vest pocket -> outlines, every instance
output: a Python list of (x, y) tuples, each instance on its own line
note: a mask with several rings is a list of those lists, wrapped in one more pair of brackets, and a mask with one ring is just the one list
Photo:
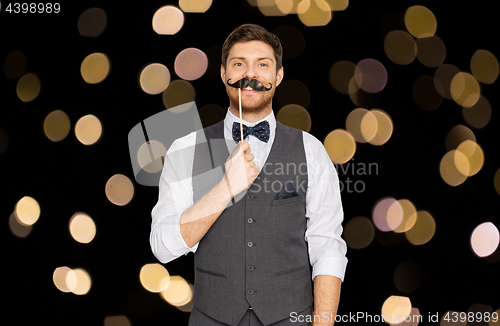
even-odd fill
[(218, 277), (225, 278), (226, 278), (225, 274), (216, 272), (210, 271), (197, 267), (196, 266), (196, 271), (206, 274)]
[(289, 204), (297, 202), (301, 200), (301, 195), (293, 197), (284, 199), (277, 199), (272, 201), (272, 206), (277, 206)]
[(309, 265), (303, 265), (305, 266), (296, 267), (294, 268), (281, 271), (275, 272), (275, 276), (285, 274), (296, 272), (309, 267), (307, 266)]

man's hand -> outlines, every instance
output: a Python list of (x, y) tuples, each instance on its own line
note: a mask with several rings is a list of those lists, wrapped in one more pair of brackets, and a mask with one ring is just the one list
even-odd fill
[(224, 177), (229, 187), (232, 196), (232, 198), (250, 186), (260, 171), (260, 167), (257, 166), (254, 161), (254, 156), (251, 152), (250, 145), (246, 142), (241, 142), (240, 142), (230, 155), (225, 164), (225, 175)]

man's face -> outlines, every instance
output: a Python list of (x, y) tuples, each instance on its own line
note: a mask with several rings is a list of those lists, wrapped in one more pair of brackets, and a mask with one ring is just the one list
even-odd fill
[(273, 88), (269, 91), (258, 91), (246, 89), (241, 90), (242, 111), (258, 113), (256, 112), (272, 109), (272, 97), (274, 96), (275, 90), (283, 78), (283, 67), (276, 72), (276, 62), (274, 52), (270, 45), (262, 41), (249, 41), (234, 44), (229, 52), (226, 67), (221, 66), (221, 77), (226, 87), (226, 91), (230, 100), (230, 106), (237, 111), (239, 107), (239, 90), (227, 85), (227, 80), (231, 78), (231, 84), (243, 78), (256, 79), (266, 87), (271, 83)]

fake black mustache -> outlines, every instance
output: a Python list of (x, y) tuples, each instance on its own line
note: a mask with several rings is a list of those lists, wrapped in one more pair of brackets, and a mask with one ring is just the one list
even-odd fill
[(229, 81), (232, 79), (228, 79), (227, 82), (228, 85), (234, 88), (239, 88), (243, 89), (249, 86), (254, 90), (259, 91), (268, 91), (272, 89), (272, 85), (273, 84), (269, 83), (269, 87), (267, 88), (261, 83), (256, 79), (252, 79), (252, 80), (245, 78), (243, 78), (231, 84)]

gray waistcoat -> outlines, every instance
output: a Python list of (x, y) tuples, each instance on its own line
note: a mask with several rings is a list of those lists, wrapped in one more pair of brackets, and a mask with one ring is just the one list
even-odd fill
[[(307, 168), (302, 136), (302, 131), (291, 128), (277, 122), (276, 136), (268, 158), (258, 177), (245, 194), (226, 208), (202, 239), (195, 254), (195, 264), (194, 305), (201, 311), (217, 320), (230, 325), (237, 325), (250, 305), (264, 326), (289, 317), (291, 312), (301, 312), (312, 304), (312, 285), (307, 244), (304, 238), (306, 229), (305, 200), (307, 185)], [(193, 178), (194, 203), (203, 196), (217, 182), (221, 180), (220, 167), (217, 173), (204, 173), (224, 164), (229, 154), (224, 138), (223, 121), (205, 129), (205, 136), (208, 142), (204, 142), (202, 131), (198, 131), (194, 157), (193, 176), (204, 176)], [(292, 184), (299, 196), (285, 195), (283, 199), (274, 199), (288, 181)]]

